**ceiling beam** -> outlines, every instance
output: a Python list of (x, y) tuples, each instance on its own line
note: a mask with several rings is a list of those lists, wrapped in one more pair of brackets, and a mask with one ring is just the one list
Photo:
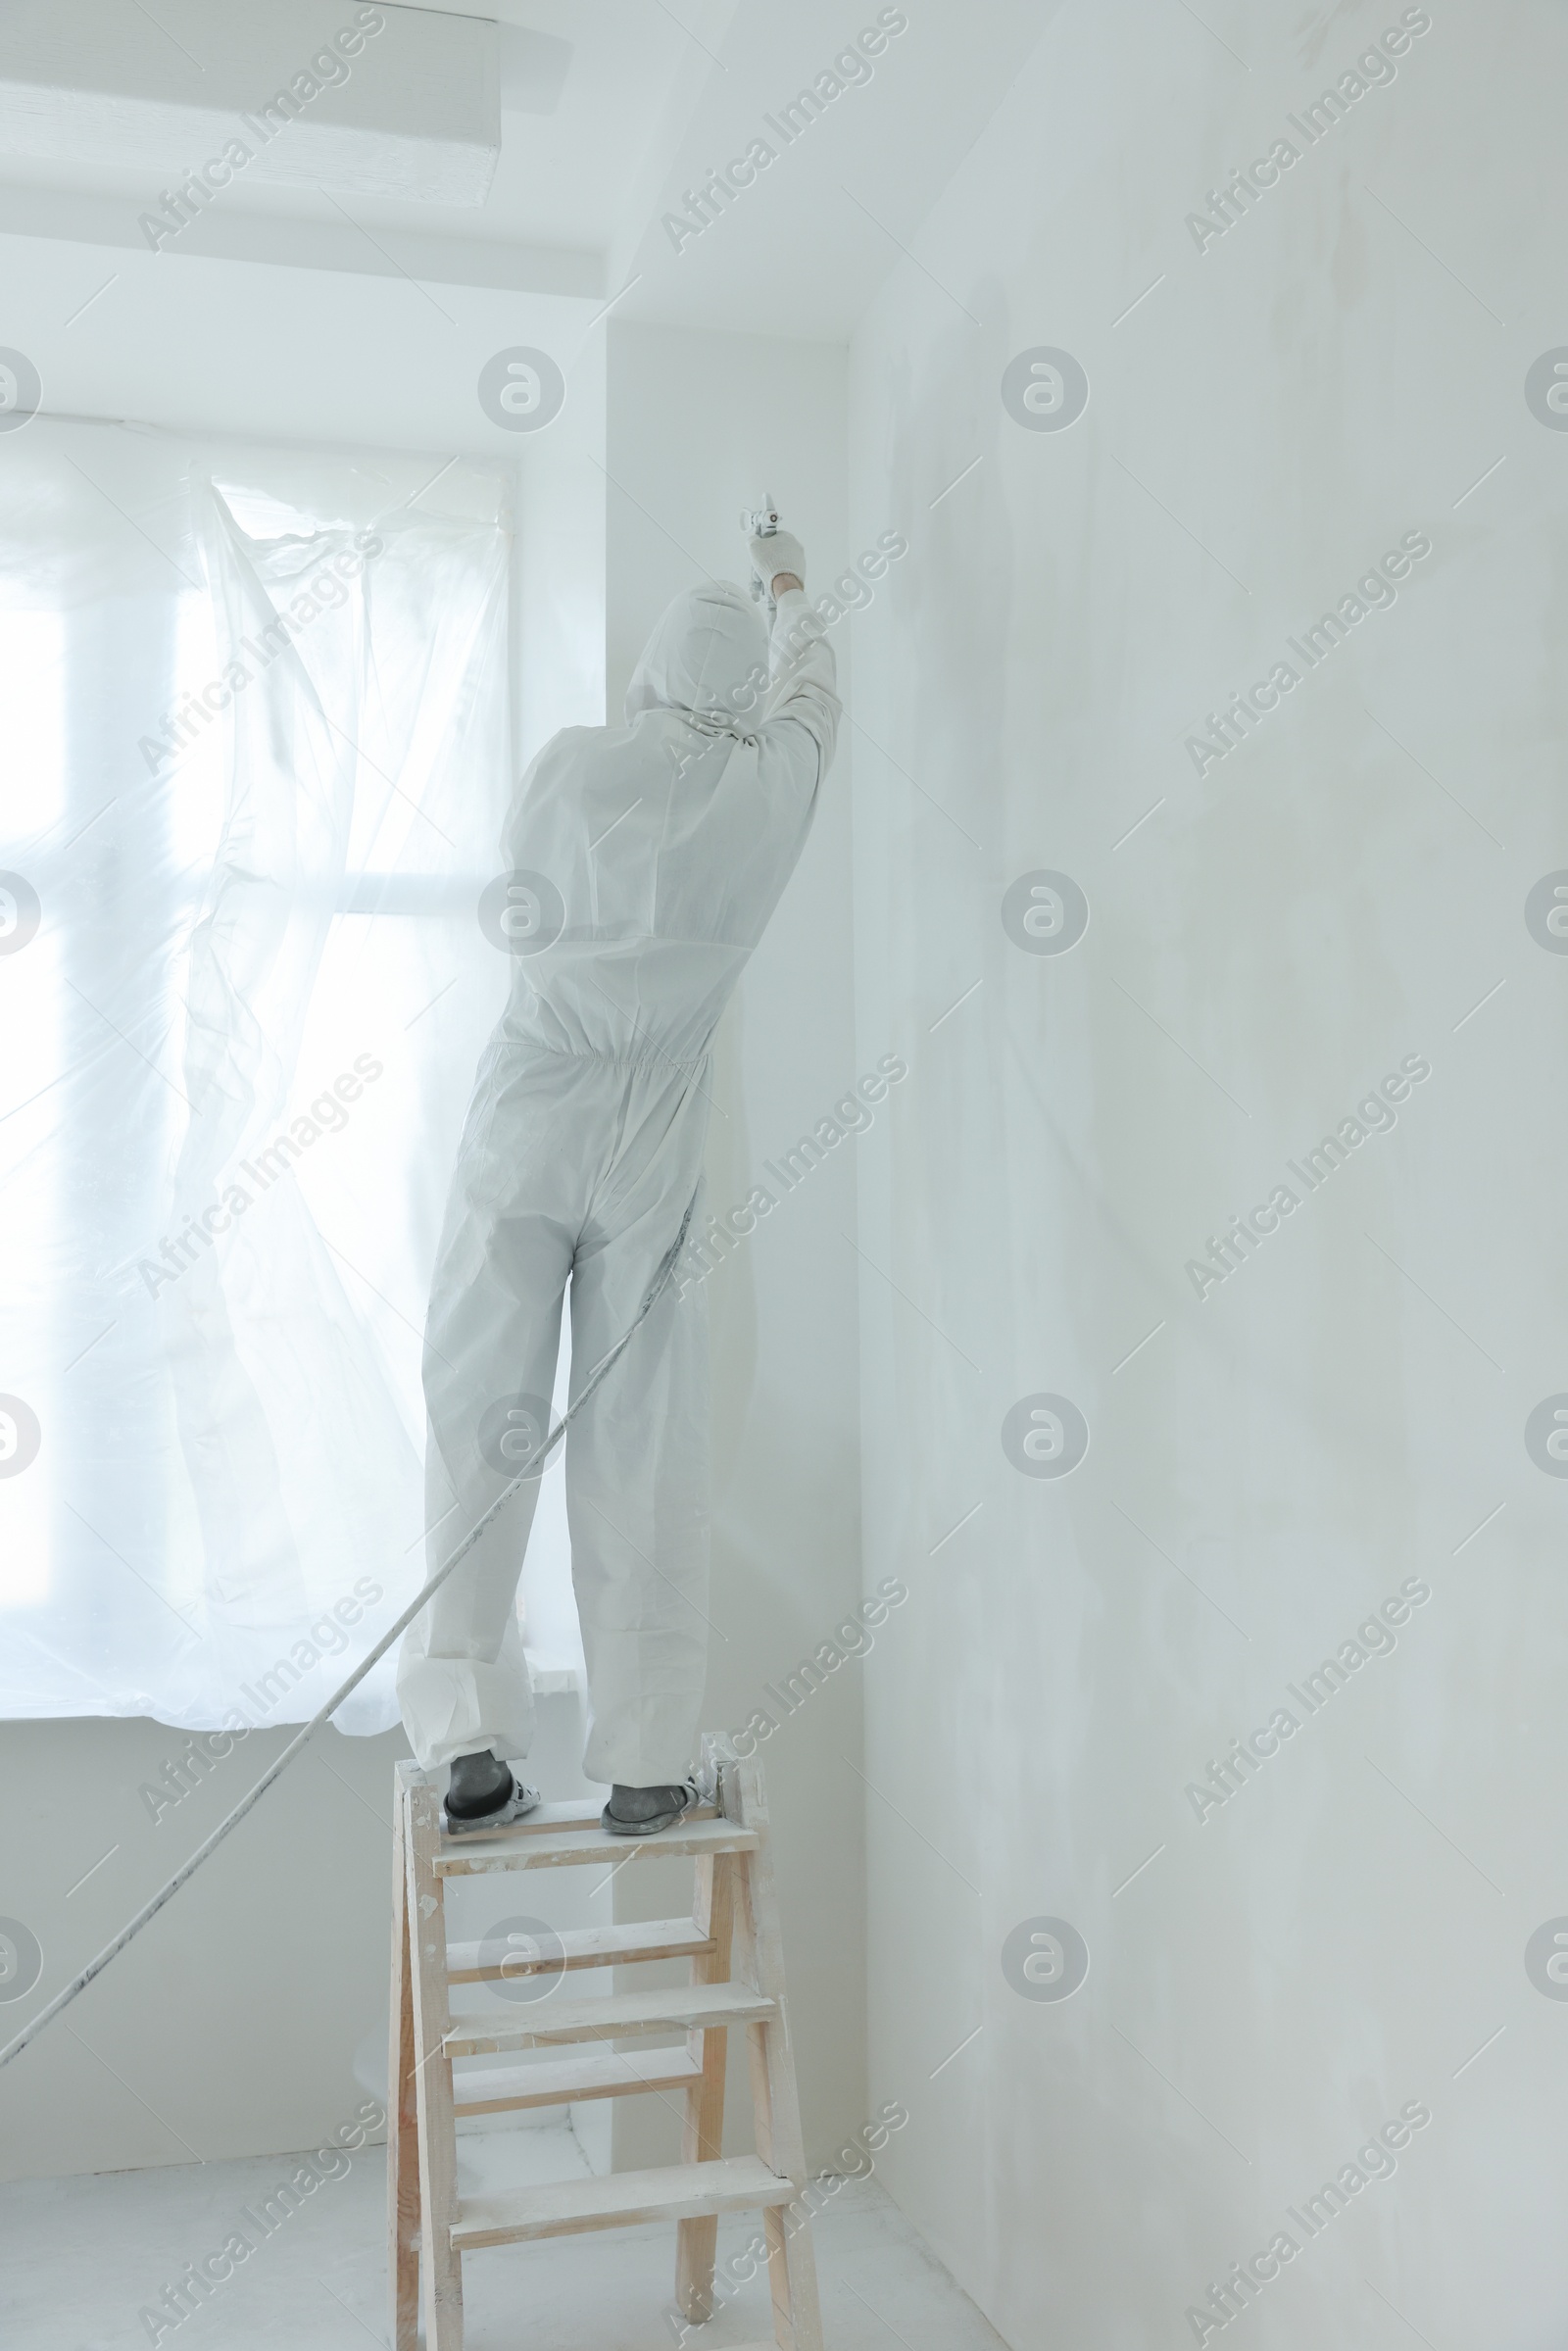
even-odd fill
[(145, 178), (148, 217), (203, 211), (220, 188), (236, 183), (310, 186), (346, 194), (476, 206), (486, 199), (501, 149), (501, 79), (496, 23), (373, 0), (164, 0), (155, 15), (118, 0), (8, 0), (0, 55), (0, 153), (49, 164), (106, 167)]

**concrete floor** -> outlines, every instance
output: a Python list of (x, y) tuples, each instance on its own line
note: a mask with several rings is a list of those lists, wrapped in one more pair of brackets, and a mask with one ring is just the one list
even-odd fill
[[(0, 2333), (9, 2351), (123, 2351), (152, 2342), (235, 2351), (336, 2351), (387, 2337), (383, 2149), (372, 2147), (354, 2157), (347, 2175), (325, 2181), (178, 2326), (142, 2317), (187, 2265), (212, 2255), (294, 2168), (288, 2156), (18, 2182), (0, 2189)], [(673, 2229), (662, 2225), (477, 2252), (464, 2263), (467, 2351), (672, 2351)], [(1005, 2347), (874, 2180), (846, 2181), (813, 2224), (828, 2351), (1005, 2351)], [(566, 2128), (482, 2134), (459, 2140), (464, 2191), (587, 2174), (581, 2147)], [(688, 2335), (685, 2351), (718, 2351), (772, 2336), (765, 2282), (759, 2277), (723, 2303), (709, 2326)], [(756, 2220), (745, 2215), (720, 2221), (719, 2264), (753, 2234)]]

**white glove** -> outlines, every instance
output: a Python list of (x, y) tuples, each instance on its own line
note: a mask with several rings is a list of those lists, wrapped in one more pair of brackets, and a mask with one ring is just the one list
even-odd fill
[(790, 572), (805, 582), (805, 551), (798, 539), (781, 528), (769, 536), (750, 536), (747, 549), (757, 575), (762, 580), (765, 593), (771, 596), (773, 578), (781, 573)]

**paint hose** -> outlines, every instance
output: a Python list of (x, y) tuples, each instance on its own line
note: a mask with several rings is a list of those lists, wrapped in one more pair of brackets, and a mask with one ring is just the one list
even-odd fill
[(414, 1621), (517, 1492), (540, 1471), (573, 1420), (613, 1366), (669, 1283), (695, 1212), (695, 1198), (633, 1322), (590, 1372), (574, 1401), (511, 1481), (341, 1686), (292, 1740), (252, 1788), (176, 1872), (111, 1940), (0, 2052), (0, 2068), (20, 2054), (122, 1952), (220, 1846)]

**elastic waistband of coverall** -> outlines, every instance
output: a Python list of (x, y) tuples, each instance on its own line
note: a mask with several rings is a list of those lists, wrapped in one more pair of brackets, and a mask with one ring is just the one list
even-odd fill
[(699, 1076), (710, 1066), (713, 1057), (710, 1049), (694, 1057), (681, 1056), (651, 1043), (630, 1051), (612, 1050), (583, 1043), (567, 1044), (545, 1039), (535, 1034), (513, 1034), (499, 1036), (492, 1047), (498, 1056), (508, 1059), (537, 1058), (599, 1064), (609, 1068)]

